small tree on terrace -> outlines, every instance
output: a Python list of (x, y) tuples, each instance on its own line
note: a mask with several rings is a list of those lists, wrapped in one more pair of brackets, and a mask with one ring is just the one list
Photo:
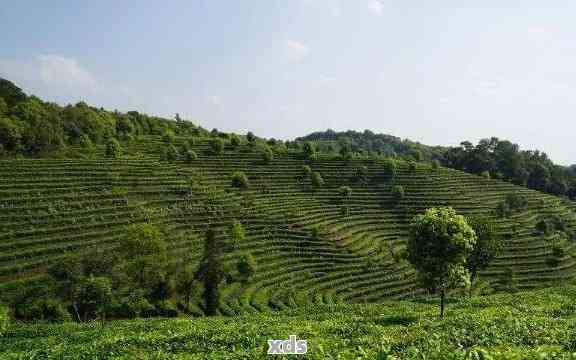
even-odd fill
[(118, 159), (122, 157), (122, 148), (118, 141), (116, 139), (112, 138), (107, 142), (106, 147), (106, 152), (105, 150), (106, 157), (114, 159)]
[(264, 146), (261, 151), (261, 155), (263, 160), (266, 164), (270, 163), (273, 160), (274, 156), (274, 155), (272, 151), (269, 146)]
[(223, 153), (224, 149), (224, 143), (222, 139), (220, 138), (213, 138), (210, 143), (212, 154), (216, 155), (220, 155)]
[(312, 186), (314, 189), (318, 189), (322, 187), (324, 184), (324, 180), (321, 175), (321, 174), (317, 172), (314, 172), (313, 171), (311, 180)]
[(469, 284), (469, 273), (465, 266), (467, 257), (473, 250), (476, 243), (476, 235), (474, 231), (467, 223), (464, 217), (457, 214), (453, 208), (447, 207), (427, 209), (424, 214), (418, 215), (413, 219), (407, 250), (407, 260), (417, 269), (419, 280), (422, 285), (432, 291), (440, 293), (440, 317), (444, 316), (444, 303), (446, 290)]
[(231, 183), (233, 187), (244, 190), (248, 188), (249, 186), (249, 181), (246, 175), (242, 172), (238, 171), (233, 174)]
[(234, 248), (238, 249), (239, 248), (241, 243), (245, 240), (246, 236), (244, 227), (243, 226), (240, 222), (236, 221), (234, 221), (231, 228), (231, 236)]
[[(497, 234), (494, 223), (486, 217), (477, 216), (468, 218), (467, 221), (470, 226), (475, 232), (477, 239), (473, 250), (469, 255), (467, 261), (467, 267), (470, 273), (470, 283), (472, 285), (479, 271), (487, 268), (490, 263), (502, 250), (502, 243), (501, 239)], [(472, 288), (470, 285), (470, 292)]]

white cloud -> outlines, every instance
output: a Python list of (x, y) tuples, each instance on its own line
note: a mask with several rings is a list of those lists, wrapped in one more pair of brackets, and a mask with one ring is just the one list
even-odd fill
[(70, 87), (78, 87), (90, 90), (95, 90), (97, 86), (97, 82), (94, 76), (87, 70), (81, 67), (76, 59), (57, 55), (39, 55), (36, 59), (39, 64), (41, 78), (44, 83), (52, 85), (62, 85)]
[(305, 57), (309, 55), (310, 51), (309, 47), (303, 43), (298, 41), (292, 40), (288, 40), (285, 44), (285, 55), (288, 61), (292, 63), (298, 63), (304, 60)]
[(380, 0), (370, 0), (370, 2), (368, 4), (368, 8), (371, 13), (375, 15), (379, 16), (383, 15), (384, 11), (384, 5), (382, 1)]

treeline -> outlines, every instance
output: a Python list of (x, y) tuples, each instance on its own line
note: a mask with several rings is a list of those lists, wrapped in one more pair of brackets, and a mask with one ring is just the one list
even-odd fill
[(508, 181), (518, 185), (560, 196), (565, 196), (572, 199), (576, 199), (576, 166), (566, 167), (554, 164), (545, 153), (539, 151), (521, 150), (519, 145), (495, 137), (481, 140), (475, 145), (466, 140), (456, 147), (431, 147), (392, 136), (383, 134), (375, 134), (368, 130), (361, 132), (352, 131), (338, 132), (328, 130), (323, 132), (316, 132), (304, 137), (298, 138), (297, 141), (312, 143), (319, 152), (327, 153), (342, 157), (349, 157), (354, 154), (380, 155), (403, 158), (407, 160), (424, 161), (431, 161), (438, 160), (443, 166), (487, 177)]
[(225, 252), (236, 251), (245, 238), (245, 230), (241, 223), (234, 221), (229, 228), (208, 227), (204, 239), (204, 249), (200, 261), (195, 260), (192, 253), (180, 262), (171, 261), (168, 251), (167, 237), (162, 228), (148, 223), (134, 224), (127, 227), (125, 236), (114, 251), (99, 249), (80, 255), (69, 256), (48, 269), (48, 278), (40, 283), (24, 286), (9, 301), (13, 318), (21, 320), (65, 321), (72, 320), (81, 321), (160, 316), (174, 317), (182, 313), (198, 316), (218, 314), (220, 304), (220, 288), (224, 283), (247, 282), (256, 271), (256, 262), (250, 253), (238, 253), (237, 262), (225, 264), (222, 258)]
[(519, 146), (508, 141), (494, 138), (480, 140), (476, 146), (467, 141), (462, 142), (460, 147), (449, 148), (445, 151), (441, 160), (445, 166), (484, 176), (505, 180), (522, 186), (560, 196), (566, 196), (572, 199), (576, 198), (576, 174), (573, 167), (565, 167), (554, 164), (544, 152), (520, 150)]
[(343, 132), (339, 132), (329, 129), (325, 131), (315, 132), (303, 137), (298, 138), (294, 141), (301, 142), (312, 142), (316, 144), (318, 151), (325, 153), (337, 153), (344, 156), (351, 154), (369, 155), (398, 156), (406, 159), (419, 161), (424, 160), (431, 160), (440, 157), (442, 153), (442, 147), (432, 147), (408, 140), (403, 140), (395, 136), (384, 134), (376, 134), (369, 130), (365, 130), (361, 132), (350, 130)]
[(107, 111), (101, 108), (92, 107), (81, 101), (75, 105), (61, 106), (53, 103), (45, 102), (34, 96), (28, 96), (19, 88), (10, 81), (0, 78), (0, 155), (13, 155), (36, 156), (63, 151), (70, 145), (81, 145), (86, 148), (94, 144), (107, 144), (111, 139), (125, 141), (139, 135), (179, 136), (198, 135), (207, 132), (188, 121), (184, 121), (177, 114), (175, 120), (171, 120), (142, 114), (136, 111), (131, 111), (126, 113)]

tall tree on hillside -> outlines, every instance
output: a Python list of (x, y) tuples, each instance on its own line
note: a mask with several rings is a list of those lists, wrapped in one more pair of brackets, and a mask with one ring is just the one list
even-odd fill
[(222, 259), (224, 244), (221, 236), (219, 236), (214, 228), (209, 228), (206, 233), (204, 244), (204, 253), (199, 267), (195, 276), (204, 283), (204, 287), (203, 298), (205, 306), (205, 311), (208, 316), (216, 315), (220, 302), (220, 297), (219, 286), (225, 276), (224, 266)]
[(474, 231), (467, 223), (464, 217), (457, 214), (455, 210), (449, 207), (429, 208), (424, 214), (418, 215), (413, 219), (407, 251), (407, 259), (417, 270), (421, 284), (433, 292), (440, 292), (440, 316), (443, 317), (446, 290), (460, 286), (469, 284), (469, 273), (465, 266), (467, 257), (473, 250), (476, 243), (476, 235)]

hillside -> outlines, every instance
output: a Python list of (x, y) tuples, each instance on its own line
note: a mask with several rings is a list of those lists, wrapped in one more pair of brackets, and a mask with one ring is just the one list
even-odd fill
[(335, 358), (350, 359), (571, 359), (575, 350), (573, 327), (575, 316), (573, 299), (576, 294), (574, 285), (567, 287), (479, 297), (454, 299), (449, 317), (443, 320), (435, 319), (436, 307), (425, 300), (414, 302), (391, 301), (383, 304), (355, 305), (318, 305), (279, 312), (232, 317), (203, 318), (192, 321), (185, 319), (167, 319), (115, 321), (103, 327), (95, 323), (37, 324), (18, 324), (9, 329), (6, 337), (0, 339), (0, 356), (4, 359), (69, 358), (152, 359), (240, 359), (265, 357), (268, 339), (287, 339), (291, 334), (307, 341), (307, 355), (301, 358), (320, 359)]
[[(287, 308), (305, 304), (329, 304), (343, 302), (378, 302), (391, 298), (404, 298), (420, 293), (412, 268), (398, 257), (407, 239), (409, 221), (416, 214), (431, 206), (448, 205), (465, 215), (484, 213), (494, 218), (506, 249), (481, 276), (495, 288), (509, 286), (512, 276), (520, 289), (549, 285), (574, 275), (573, 241), (556, 235), (536, 235), (534, 229), (540, 217), (556, 215), (564, 221), (569, 234), (576, 224), (571, 205), (555, 197), (504, 182), (445, 168), (433, 169), (429, 164), (400, 162), (395, 182), (405, 188), (405, 197), (397, 203), (390, 190), (391, 180), (380, 161), (302, 160), (298, 152), (279, 153), (269, 162), (264, 161), (259, 150), (247, 143), (234, 147), (228, 144), (221, 155), (212, 154), (210, 138), (197, 137), (191, 147), (198, 157), (193, 160), (161, 160), (166, 144), (161, 137), (147, 135), (124, 143), (124, 158), (113, 160), (104, 158), (105, 146), (97, 144), (94, 159), (17, 159), (0, 161), (0, 273), (2, 296), (8, 299), (21, 284), (32, 284), (45, 281), (42, 272), (68, 255), (97, 248), (111, 253), (126, 233), (126, 225), (147, 222), (158, 225), (167, 235), (171, 263), (197, 264), (201, 255), (203, 234), (208, 224), (229, 228), (235, 219), (246, 227), (246, 239), (236, 248), (226, 248), (225, 262), (231, 266), (242, 254), (251, 253), (258, 265), (258, 270), (248, 282), (232, 282), (223, 286), (220, 313), (229, 315)], [(497, 216), (494, 211), (509, 194), (520, 194), (528, 200), (527, 208), (508, 217)], [(326, 184), (313, 192), (309, 180), (301, 175), (304, 163), (321, 175)], [(239, 190), (231, 187), (231, 177), (235, 171), (243, 171), (251, 183), (247, 190)], [(551, 266), (549, 260), (555, 245), (564, 249), (558, 263)], [(352, 190), (348, 199), (342, 199), (338, 189), (348, 185)], [(188, 141), (188, 137), (176, 136), (173, 143), (178, 148)], [(314, 235), (314, 227), (320, 227), (319, 235)]]
[(576, 174), (574, 166), (567, 167), (556, 164), (545, 153), (538, 150), (529, 150), (521, 149), (519, 145), (506, 140), (495, 137), (481, 140), (475, 145), (468, 141), (462, 141), (459, 146), (430, 146), (385, 134), (376, 134), (368, 130), (361, 132), (354, 131), (336, 132), (332, 130), (326, 130), (312, 133), (306, 136), (298, 138), (298, 142), (311, 142), (321, 151), (335, 157), (350, 158), (380, 155), (400, 157), (409, 160), (424, 161), (437, 160), (444, 166), (478, 175), (484, 174), (493, 178), (504, 180), (512, 183), (559, 196), (576, 199)]

